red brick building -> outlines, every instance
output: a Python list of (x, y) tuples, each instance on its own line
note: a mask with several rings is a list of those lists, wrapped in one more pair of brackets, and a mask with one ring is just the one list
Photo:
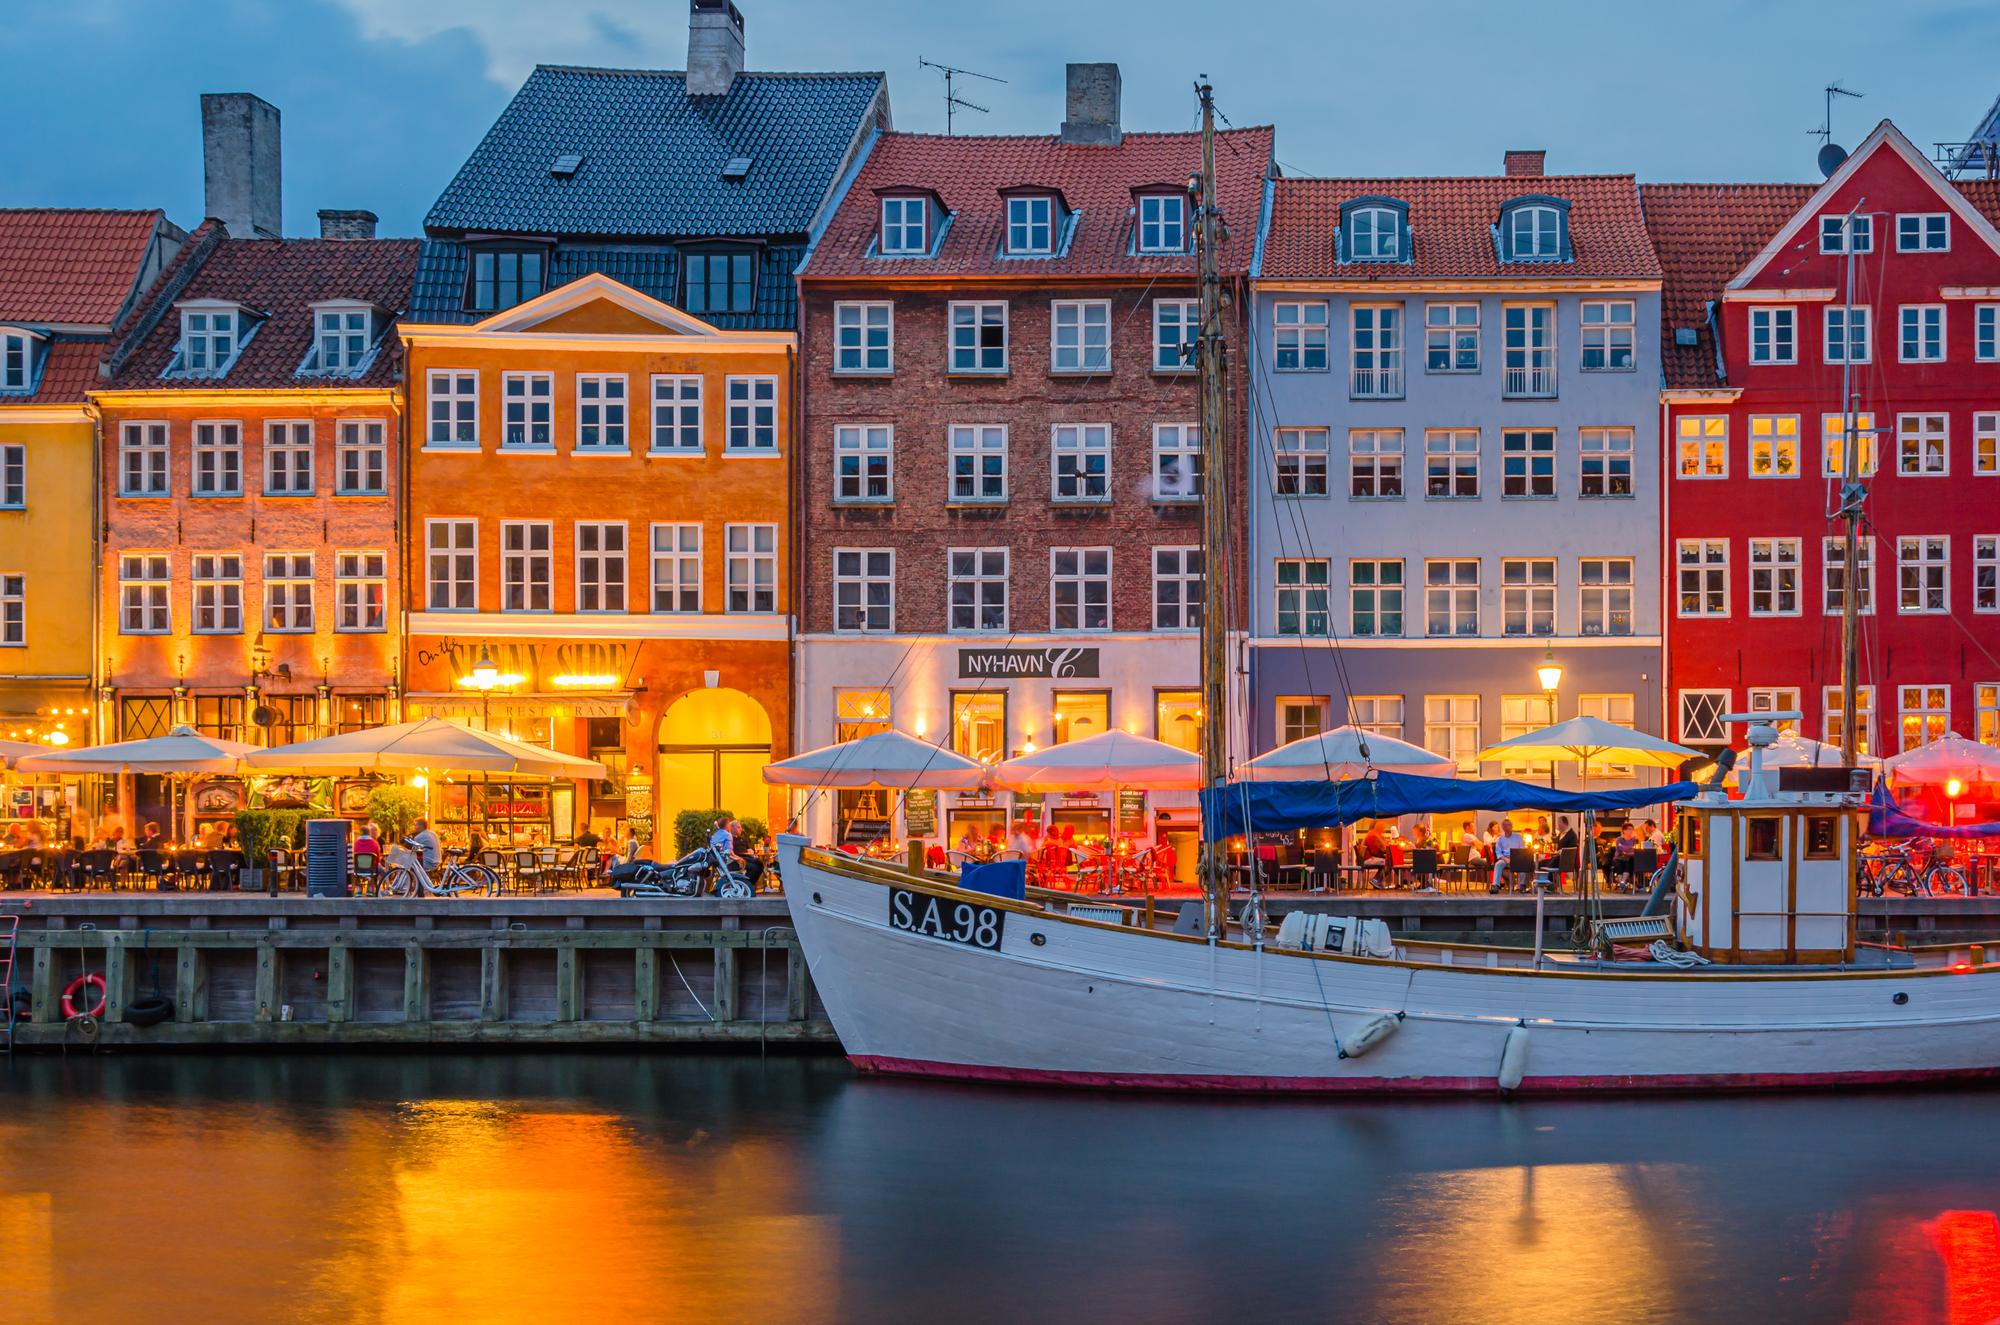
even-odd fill
[[(1117, 727), (1191, 746), (1198, 726), (1198, 633), (1205, 591), (1200, 544), (1198, 392), (1191, 351), (1198, 288), (1187, 181), (1201, 166), (1198, 135), (1123, 133), (1116, 66), (1070, 65), (1068, 115), (1060, 134), (1030, 137), (881, 136), (846, 189), (802, 271), (802, 416), (796, 593), (800, 623), (798, 739), (804, 749), (892, 724), (986, 759)], [(1219, 201), (1231, 233), (1221, 263), (1237, 294), (1231, 340), (1240, 347), (1242, 295), (1272, 161), (1271, 129), (1224, 132), (1217, 145)], [(846, 793), (810, 821), (814, 832), (837, 834), (889, 811), (866, 794)], [(1007, 802), (954, 797), (939, 816), (938, 832), (998, 824)], [(1090, 797), (1056, 810), (1086, 832), (1109, 828), (1110, 803)]]
[(1844, 423), (1842, 373), (1849, 373), (1867, 501), (1859, 580), (1862, 597), (1859, 732), (1863, 748), (1890, 754), (1953, 730), (1990, 741), (2000, 734), (2000, 438), (2000, 186), (1986, 180), (1950, 181), (1886, 120), (1822, 185), (1662, 185), (1643, 190), (1647, 221), (1666, 271), (1663, 433), (1669, 646), (1666, 685), (1674, 739), (1715, 748), (1728, 739), (1716, 716), (1733, 708), (1800, 709), (1806, 735), (1838, 741), (1842, 570), (1838, 510)]

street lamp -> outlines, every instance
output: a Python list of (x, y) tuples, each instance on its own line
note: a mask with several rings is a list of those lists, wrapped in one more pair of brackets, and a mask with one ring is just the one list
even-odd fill
[[(1563, 668), (1554, 658), (1551, 645), (1545, 645), (1544, 658), (1535, 670), (1547, 704), (1549, 725), (1554, 726), (1558, 718), (1557, 695), (1563, 675)], [(1557, 760), (1550, 759), (1549, 781), (1551, 789), (1556, 788)]]

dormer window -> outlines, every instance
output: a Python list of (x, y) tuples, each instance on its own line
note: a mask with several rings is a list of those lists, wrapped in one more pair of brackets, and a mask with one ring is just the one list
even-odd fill
[(1046, 256), (1053, 253), (1056, 227), (1056, 201), (1049, 195), (1025, 194), (1006, 198), (1007, 228), (1006, 252), (1016, 256)]
[(746, 248), (708, 248), (688, 252), (686, 256), (683, 307), (696, 314), (749, 313), (755, 310), (755, 254)]
[(929, 204), (925, 198), (916, 196), (893, 196), (882, 198), (880, 252), (886, 256), (913, 256), (925, 254), (929, 249)]
[(364, 366), (375, 343), (373, 307), (360, 303), (341, 302), (314, 305), (314, 348), (306, 369), (329, 375), (353, 374)]
[(547, 254), (543, 248), (521, 248), (482, 247), (474, 250), (471, 256), (465, 307), (470, 311), (481, 312), (501, 311), (538, 296), (547, 288)]
[(35, 344), (41, 338), (32, 332), (17, 328), (0, 328), (0, 392), (26, 392), (31, 388), (35, 374)]
[(1141, 195), (1138, 199), (1138, 227), (1137, 248), (1140, 253), (1184, 253), (1187, 247), (1186, 198), (1183, 194), (1161, 192)]
[(195, 377), (219, 377), (225, 374), (240, 350), (245, 333), (245, 314), (240, 305), (205, 302), (181, 306), (181, 334), (177, 354), (169, 370), (170, 374)]
[(1567, 227), (1568, 204), (1552, 198), (1518, 199), (1503, 211), (1498, 233), (1503, 249), (1502, 260), (1512, 262), (1558, 262), (1570, 260)]
[(1407, 205), (1395, 200), (1382, 198), (1363, 198), (1343, 205), (1340, 232), (1341, 258), (1348, 263), (1404, 262), (1409, 257)]

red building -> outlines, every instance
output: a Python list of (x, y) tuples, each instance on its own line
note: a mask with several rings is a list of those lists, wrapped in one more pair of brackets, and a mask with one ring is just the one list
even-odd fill
[(1948, 179), (1886, 120), (1822, 185), (1664, 185), (1643, 190), (1647, 221), (1665, 269), (1663, 435), (1668, 632), (1666, 691), (1678, 740), (1715, 748), (1730, 737), (1717, 716), (1733, 709), (1800, 709), (1807, 736), (1840, 739), (1840, 598), (1845, 586), (1838, 519), (1847, 374), (1867, 502), (1857, 582), (1862, 604), (1859, 734), (1863, 748), (1892, 753), (1954, 730), (1989, 741), (2000, 737), (2000, 236), (2000, 183)]

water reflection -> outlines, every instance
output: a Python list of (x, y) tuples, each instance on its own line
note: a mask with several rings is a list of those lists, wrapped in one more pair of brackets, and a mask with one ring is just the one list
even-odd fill
[(0, 1320), (562, 1321), (590, 1316), (715, 1321), (1237, 1320), (1506, 1321), (1856, 1320), (1986, 1322), (2000, 1316), (2000, 1146), (1989, 1123), (1992, 1095), (1550, 1103), (1231, 1103), (971, 1089), (855, 1080), (829, 1060), (576, 1056), (26, 1060), (0, 1071)]

